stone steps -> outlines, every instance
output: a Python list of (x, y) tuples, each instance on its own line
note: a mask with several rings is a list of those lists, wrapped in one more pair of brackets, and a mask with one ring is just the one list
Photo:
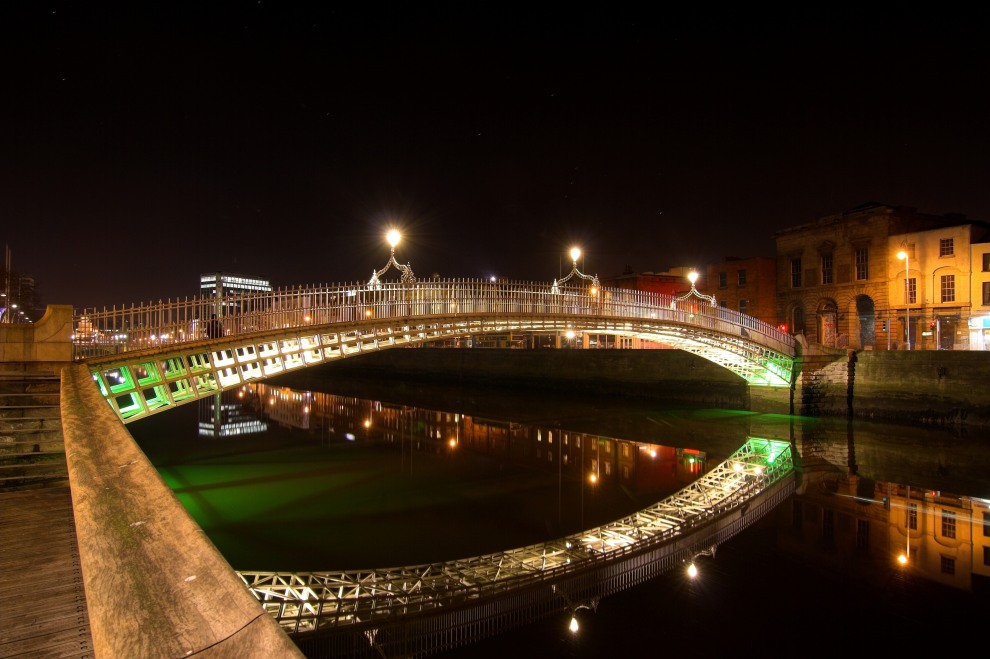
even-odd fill
[(68, 477), (61, 420), (60, 399), (60, 377), (53, 372), (0, 370), (0, 492), (51, 487), (62, 487), (68, 485)]

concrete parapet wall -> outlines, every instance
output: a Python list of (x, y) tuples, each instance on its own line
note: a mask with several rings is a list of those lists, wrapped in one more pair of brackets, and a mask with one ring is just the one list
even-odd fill
[(85, 365), (69, 365), (62, 370), (61, 408), (73, 504), (90, 623), (97, 657), (182, 657), (190, 655), (213, 657), (303, 657), (302, 653), (264, 609), (183, 507), (104, 400)]
[(70, 305), (49, 305), (44, 315), (35, 323), (0, 324), (0, 362), (70, 362), (72, 358), (72, 344), (71, 339), (73, 310)]

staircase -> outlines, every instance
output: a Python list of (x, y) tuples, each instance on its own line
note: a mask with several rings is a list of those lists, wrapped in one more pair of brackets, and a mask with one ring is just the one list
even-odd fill
[(60, 410), (60, 375), (53, 371), (16, 370), (16, 364), (0, 364), (0, 492), (69, 486)]

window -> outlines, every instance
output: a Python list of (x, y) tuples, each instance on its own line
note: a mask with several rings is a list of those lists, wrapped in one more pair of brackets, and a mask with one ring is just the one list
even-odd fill
[(823, 510), (822, 525), (822, 539), (830, 544), (834, 539), (834, 511), (828, 509)]
[(868, 248), (863, 247), (855, 249), (855, 262), (856, 280), (865, 280), (869, 278), (868, 263)]
[(983, 549), (983, 564), (989, 566), (990, 566), (990, 547), (985, 546), (981, 549)]
[(821, 260), (821, 284), (825, 285), (832, 284), (834, 280), (833, 265), (833, 259), (831, 254), (822, 255)]
[(738, 286), (746, 286), (747, 280), (747, 275), (745, 269), (739, 269), (738, 272)]
[(942, 574), (951, 575), (955, 575), (955, 559), (950, 557), (944, 556), (940, 556), (940, 570)]
[(800, 288), (802, 284), (801, 281), (801, 258), (791, 259), (791, 265), (790, 269), (791, 273), (791, 288)]
[(939, 240), (939, 257), (952, 256), (954, 253), (954, 238), (944, 238)]
[(727, 289), (727, 273), (723, 272), (718, 272), (718, 285), (719, 289)]
[(983, 537), (990, 537), (990, 513), (984, 512), (983, 515)]
[(860, 519), (857, 522), (857, 527), (856, 546), (860, 549), (865, 549), (869, 547), (869, 537), (870, 525), (868, 520)]
[(956, 517), (954, 512), (946, 510), (942, 510), (942, 536), (949, 539), (954, 539), (956, 536)]
[(982, 272), (990, 272), (990, 253), (984, 253), (982, 256)]
[(748, 299), (739, 299), (739, 313), (748, 315)]
[(916, 278), (909, 278), (907, 282), (908, 291), (907, 292), (907, 304), (915, 304), (917, 301), (917, 295)]
[(985, 306), (990, 305), (990, 282), (982, 282), (982, 304)]
[(917, 530), (918, 515), (917, 504), (908, 504), (906, 512), (906, 525), (909, 530)]
[(955, 284), (954, 275), (942, 275), (940, 279), (941, 281), (941, 302), (955, 302)]

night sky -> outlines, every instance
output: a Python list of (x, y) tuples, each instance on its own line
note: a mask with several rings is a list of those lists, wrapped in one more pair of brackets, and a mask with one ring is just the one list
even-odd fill
[(673, 11), (653, 2), (532, 6), (502, 2), (204, 2), (10, 2), (0, 8), (0, 58), (3, 66), (0, 146), (0, 219), (15, 271), (33, 275), (43, 302), (81, 308), (195, 295), (202, 272), (228, 271), (267, 277), (275, 286), (365, 281), (389, 259), (385, 230), (396, 226), (405, 236), (395, 255), (421, 278), (499, 277), (548, 281), (570, 270), (568, 248), (583, 247), (582, 271), (601, 276), (703, 265), (727, 257), (774, 256), (773, 232), (873, 201), (990, 221), (990, 47), (987, 42), (988, 10), (949, 7), (840, 10), (825, 6), (763, 10), (709, 5)]

